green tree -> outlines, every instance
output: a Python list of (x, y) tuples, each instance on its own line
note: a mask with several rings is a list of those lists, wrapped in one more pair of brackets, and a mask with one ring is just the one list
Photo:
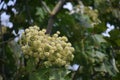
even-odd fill
[[(120, 69), (120, 25), (120, 0), (55, 0), (12, 0), (14, 1), (8, 0), (0, 1), (0, 41), (0, 79), (7, 80), (120, 80), (120, 75), (119, 71)], [(107, 24), (115, 28), (109, 32), (106, 31), (108, 26)], [(109, 33), (109, 36), (103, 36), (103, 32), (105, 33)], [(66, 8), (66, 5), (70, 5), (71, 9)], [(25, 32), (22, 35), (21, 32)], [(37, 55), (40, 54), (40, 57)], [(39, 27), (32, 27), (37, 26)], [(74, 59), (73, 57), (74, 54)]]

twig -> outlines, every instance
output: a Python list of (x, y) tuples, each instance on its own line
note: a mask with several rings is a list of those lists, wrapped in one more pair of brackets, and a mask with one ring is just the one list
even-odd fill
[(59, 1), (56, 5), (52, 11), (50, 15), (50, 17), (48, 21), (47, 29), (46, 34), (50, 34), (52, 29), (53, 23), (54, 25), (54, 20), (56, 15), (60, 10), (65, 1), (66, 0), (59, 0)]
[(10, 41), (14, 39), (12, 38), (11, 38), (8, 40), (0, 42), (0, 45), (2, 45), (9, 42)]
[(41, 3), (48, 13), (51, 14), (51, 11), (44, 1), (40, 0)]

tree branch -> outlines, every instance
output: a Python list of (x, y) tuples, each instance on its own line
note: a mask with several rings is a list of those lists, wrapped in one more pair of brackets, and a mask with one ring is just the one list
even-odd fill
[(54, 25), (54, 20), (56, 15), (60, 10), (65, 1), (66, 0), (59, 0), (59, 1), (56, 5), (52, 11), (50, 15), (50, 17), (48, 21), (47, 29), (46, 34), (50, 34), (52, 29), (53, 23)]
[(44, 1), (40, 0), (41, 3), (48, 13), (51, 14), (51, 11)]

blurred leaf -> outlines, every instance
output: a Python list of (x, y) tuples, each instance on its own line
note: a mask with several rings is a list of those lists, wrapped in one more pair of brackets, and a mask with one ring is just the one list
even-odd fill
[(17, 60), (21, 57), (22, 53), (21, 49), (19, 44), (13, 40), (9, 42), (9, 46), (11, 50), (14, 54), (14, 56), (16, 59)]
[(48, 80), (44, 78), (44, 79), (40, 77), (40, 74), (36, 72), (32, 72), (34, 73), (30, 73), (29, 78), (29, 80)]
[(116, 59), (112, 59), (112, 61), (113, 67), (116, 72), (120, 72), (119, 71), (116, 65), (115, 60)]
[(107, 28), (105, 24), (106, 23), (101, 23), (97, 25), (95, 25), (94, 30), (93, 32), (97, 34), (100, 34), (106, 30)]
[(106, 55), (100, 52), (101, 51), (96, 51), (95, 54), (95, 58), (97, 58), (100, 62), (104, 61), (105, 56)]
[(115, 41), (118, 46), (120, 46), (120, 39), (118, 39), (116, 40)]
[(95, 71), (102, 72), (107, 72), (106, 67), (104, 63), (102, 63), (101, 66), (99, 66), (95, 67)]
[(28, 73), (33, 73), (31, 72), (35, 71), (35, 62), (33, 58), (31, 58), (26, 61), (27, 62), (26, 69)]
[(107, 61), (105, 64), (106, 69), (109, 74), (110, 75), (114, 76), (115, 75), (114, 70), (113, 68), (112, 70), (112, 65), (110, 65)]
[(31, 80), (49, 80), (49, 69), (45, 68), (43, 69), (37, 70), (33, 72), (30, 73), (29, 78)]
[(0, 80), (3, 80), (3, 78), (0, 74)]
[(110, 37), (111, 35), (110, 39), (113, 40), (120, 39), (120, 30), (119, 29), (115, 29), (111, 31), (110, 32)]
[(75, 19), (78, 21), (81, 26), (89, 28), (92, 27), (91, 23), (92, 23), (90, 19), (89, 20), (89, 16), (85, 15), (74, 14)]
[(42, 21), (45, 17), (46, 13), (47, 15), (46, 9), (45, 11), (43, 7), (37, 7), (36, 10), (37, 8), (36, 15), (40, 16), (39, 17), (39, 21), (42, 22)]
[(102, 37), (104, 36), (97, 34), (93, 34), (95, 35), (92, 35), (94, 41), (98, 44), (106, 42), (106, 40)]
[(68, 73), (68, 71), (64, 69), (52, 69), (51, 71), (52, 73), (49, 79), (50, 80), (66, 80), (65, 77)]
[(113, 13), (112, 11), (113, 15), (114, 16), (119, 19), (120, 19), (120, 10), (116, 9), (113, 9)]

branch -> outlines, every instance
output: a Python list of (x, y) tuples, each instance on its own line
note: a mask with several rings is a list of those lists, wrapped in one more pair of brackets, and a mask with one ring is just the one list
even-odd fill
[(51, 11), (44, 1), (40, 0), (41, 2), (41, 3), (48, 13), (51, 14)]
[(0, 45), (2, 45), (7, 43), (15, 39), (13, 38), (11, 38), (8, 40), (0, 42)]
[(59, 1), (56, 5), (52, 11), (50, 15), (50, 17), (48, 21), (47, 29), (46, 34), (50, 34), (52, 29), (53, 23), (54, 25), (54, 20), (56, 15), (60, 10), (65, 1), (66, 0), (59, 0)]

